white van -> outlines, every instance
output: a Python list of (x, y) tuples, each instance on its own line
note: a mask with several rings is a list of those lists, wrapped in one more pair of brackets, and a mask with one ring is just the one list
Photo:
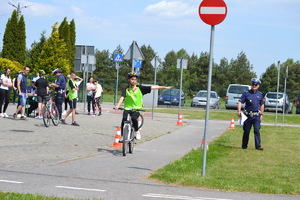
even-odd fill
[[(251, 86), (249, 85), (234, 84), (230, 84), (228, 87), (226, 94), (225, 103), (226, 110), (227, 109), (237, 109), (237, 105), (240, 98), (243, 93), (251, 89)], [(244, 108), (244, 104), (243, 103), (242, 108)]]

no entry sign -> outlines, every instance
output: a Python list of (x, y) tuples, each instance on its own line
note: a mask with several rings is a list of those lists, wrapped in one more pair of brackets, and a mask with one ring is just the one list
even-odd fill
[(199, 11), (199, 15), (203, 22), (210, 25), (216, 25), (222, 22), (225, 18), (227, 14), (227, 7), (224, 1), (225, 0), (203, 0), (200, 5), (199, 8), (198, 13)]

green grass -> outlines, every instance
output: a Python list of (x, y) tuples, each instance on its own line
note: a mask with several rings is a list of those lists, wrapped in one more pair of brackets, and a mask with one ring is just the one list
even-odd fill
[(26, 194), (14, 193), (6, 193), (0, 192), (0, 199), (3, 200), (73, 200), (75, 199), (67, 198), (50, 197), (47, 197), (39, 195)]
[(151, 174), (149, 178), (168, 184), (205, 188), (244, 192), (266, 193), (271, 194), (279, 194), (300, 195), (300, 139), (299, 128), (295, 127), (285, 127), (263, 126), (261, 130), (262, 144), (264, 151), (259, 151), (254, 149), (253, 134), (253, 129), (248, 149), (244, 150), (240, 148), (241, 144), (242, 129), (238, 127), (226, 132), (219, 138), (209, 144), (209, 149), (207, 152), (206, 177), (201, 177), (202, 165), (202, 158), (203, 150), (199, 149), (193, 150), (188, 154), (179, 160), (175, 161)]

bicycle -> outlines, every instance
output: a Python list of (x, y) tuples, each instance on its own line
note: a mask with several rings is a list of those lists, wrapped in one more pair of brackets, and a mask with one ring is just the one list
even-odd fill
[(44, 97), (43, 102), (44, 105), (43, 106), (42, 112), (43, 120), (45, 126), (48, 127), (50, 126), (50, 119), (51, 119), (54, 126), (57, 126), (59, 123), (59, 115), (57, 107), (51, 96), (51, 93), (48, 94), (48, 95)]
[[(131, 112), (129, 113), (128, 113), (126, 122), (125, 120), (124, 122), (123, 129), (123, 139), (122, 144), (123, 142), (122, 149), (123, 156), (126, 156), (127, 152), (132, 153), (133, 153), (134, 146), (135, 142), (135, 133), (132, 122), (131, 115), (133, 112), (137, 112), (141, 111), (143, 112), (146, 110), (138, 109), (133, 109), (129, 111)], [(140, 115), (141, 121), (141, 123), (139, 127), (137, 128), (139, 129), (141, 128), (144, 122), (144, 119), (142, 115)], [(124, 110), (124, 108), (119, 108), (119, 110)]]

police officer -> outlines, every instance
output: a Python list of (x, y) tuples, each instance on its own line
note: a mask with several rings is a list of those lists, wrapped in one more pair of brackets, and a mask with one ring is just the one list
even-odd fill
[(61, 74), (60, 69), (56, 69), (53, 71), (52, 72), (57, 78), (55, 82), (50, 84), (50, 87), (55, 87), (55, 103), (58, 109), (59, 113), (59, 119), (61, 119), (62, 115), (62, 106), (63, 100), (65, 95), (66, 81), (65, 77)]
[(258, 150), (263, 150), (263, 148), (261, 148), (260, 131), (260, 124), (263, 117), (264, 107), (263, 95), (262, 94), (258, 89), (259, 89), (261, 82), (260, 80), (256, 78), (252, 78), (251, 81), (252, 81), (251, 90), (248, 91), (243, 93), (238, 103), (238, 116), (241, 117), (241, 112), (242, 104), (246, 102), (245, 107), (244, 113), (247, 117), (247, 118), (244, 123), (243, 128), (244, 131), (242, 141), (242, 148), (247, 150), (250, 132), (252, 124), (254, 128), (255, 142), (255, 148)]

